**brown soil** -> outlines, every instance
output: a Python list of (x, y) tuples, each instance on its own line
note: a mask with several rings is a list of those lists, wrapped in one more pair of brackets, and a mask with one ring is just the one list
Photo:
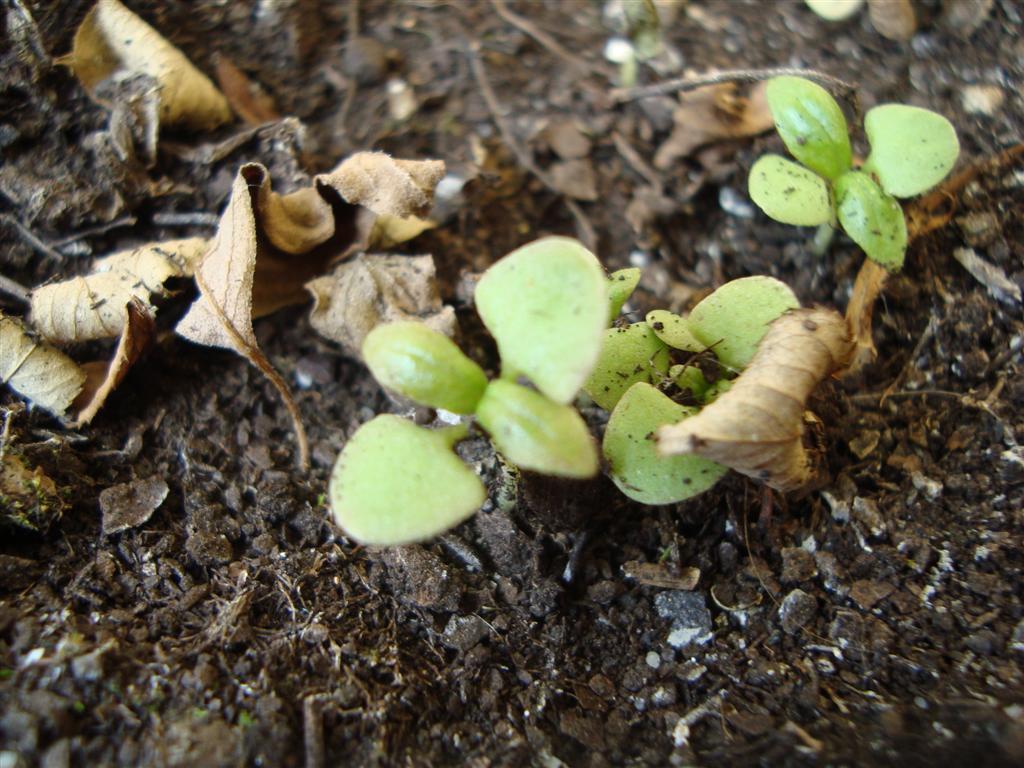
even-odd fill
[[(734, 475), (694, 502), (648, 509), (625, 501), (607, 480), (571, 486), (527, 477), (513, 505), (494, 504), (451, 534), (421, 546), (374, 552), (348, 542), (329, 522), (322, 496), (332, 461), (357, 425), (392, 407), (363, 367), (314, 334), (302, 309), (278, 313), (256, 325), (263, 349), (296, 389), (312, 446), (313, 470), (297, 472), (287, 414), (273, 388), (240, 358), (167, 338), (136, 368), (91, 428), (73, 433), (4, 392), (5, 446), (52, 476), (66, 500), (63, 516), (30, 530), (6, 525), (0, 538), (0, 765), (25, 765), (676, 765), (1019, 765), (1024, 759), (1024, 618), (1021, 541), (1024, 496), (1021, 304), (995, 299), (952, 258), (967, 246), (1024, 285), (1024, 173), (1011, 167), (967, 186), (952, 224), (913, 244), (903, 273), (890, 282), (874, 317), (879, 358), (858, 380), (829, 384), (813, 404), (822, 421), (829, 477), (815, 492), (765, 505), (760, 486)], [(578, 234), (577, 220), (562, 199), (517, 163), (496, 126), (470, 62), (475, 45), (513, 136), (546, 168), (556, 159), (535, 135), (545, 120), (572, 116), (592, 138), (598, 200), (579, 204), (609, 269), (643, 262), (646, 274), (633, 309), (680, 304), (727, 278), (770, 273), (790, 283), (804, 302), (844, 307), (862, 255), (843, 238), (822, 259), (811, 254), (805, 235), (745, 208), (745, 176), (754, 158), (781, 143), (771, 135), (719, 147), (658, 174), (673, 207), (638, 234), (622, 214), (644, 181), (613, 141), (616, 132), (649, 163), (668, 132), (671, 100), (612, 104), (599, 3), (510, 4), (592, 69), (584, 75), (481, 2), (361, 2), (358, 31), (384, 48), (353, 39), (347, 4), (299, 0), (239, 2), (128, 1), (208, 73), (215, 53), (226, 55), (271, 94), (280, 112), (302, 121), (271, 124), (216, 162), (197, 161), (193, 147), (235, 134), (164, 136), (153, 177), (179, 185), (157, 197), (143, 178), (89, 150), (108, 117), (61, 67), (36, 69), (5, 42), (0, 49), (0, 210), (23, 223), (48, 247), (35, 246), (5, 218), (0, 233), (3, 273), (27, 285), (85, 270), (91, 256), (143, 241), (211, 233), (202, 215), (168, 227), (161, 213), (218, 214), (239, 163), (259, 159), (286, 187), (364, 147), (444, 160), (459, 173), (488, 158), (451, 220), (406, 247), (436, 257), (446, 299), (458, 303), (468, 349), (492, 370), (496, 361), (459, 289), (460, 278), (543, 233)], [(691, 1), (665, 34), (690, 69), (806, 65), (858, 84), (864, 108), (890, 99), (927, 106), (954, 120), (967, 164), (1023, 140), (1021, 5), (999, 0), (972, 36), (943, 26), (938, 2), (922, 3), (923, 28), (909, 44), (886, 41), (861, 17), (835, 27), (819, 21), (802, 3)], [(148, 523), (103, 536), (98, 495), (111, 485), (153, 476), (166, 482), (170, 494)], [(49, 52), (63, 53), (88, 0), (27, 1)], [(410, 82), (421, 106), (406, 122), (389, 118), (384, 80), (390, 73)], [(1006, 99), (988, 115), (965, 111), (964, 88), (992, 84)], [(466, 447), (496, 489), (502, 480), (493, 455), (483, 443)], [(693, 592), (672, 588), (690, 567), (701, 571)], [(352, 72), (364, 79), (350, 97)]]

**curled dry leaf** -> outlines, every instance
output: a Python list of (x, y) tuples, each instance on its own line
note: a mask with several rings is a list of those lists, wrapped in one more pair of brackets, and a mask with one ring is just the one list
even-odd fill
[(78, 411), (74, 426), (81, 426), (90, 423), (111, 394), (120, 384), (130, 369), (153, 341), (155, 334), (155, 318), (152, 310), (140, 298), (132, 298), (123, 309), (124, 317), (121, 338), (110, 362), (95, 362), (83, 364), (82, 369), (86, 375), (86, 380), (74, 404)]
[(805, 404), (811, 392), (824, 378), (847, 365), (854, 348), (845, 320), (831, 309), (803, 309), (790, 312), (773, 323), (749, 365), (728, 391), (698, 414), (679, 423), (659, 429), (656, 436), (662, 454), (693, 454), (718, 462), (781, 491), (797, 490), (807, 484), (813, 476), (812, 460), (802, 442)]
[(310, 317), (311, 324), (322, 335), (342, 345), (348, 354), (360, 358), (363, 339), (377, 325), (404, 320), (416, 320), (448, 336), (453, 336), (456, 329), (456, 318), (452, 307), (442, 305), (435, 280), (435, 265), (430, 255), (412, 257), (374, 254), (364, 255), (337, 267), (331, 274), (309, 282), (306, 287), (315, 300)]
[(209, 130), (231, 120), (231, 111), (225, 98), (209, 79), (191, 64), (189, 60), (154, 29), (117, 0), (99, 0), (86, 16), (76, 32), (71, 53), (64, 58), (86, 89), (93, 93), (100, 82), (115, 75), (144, 74), (153, 77), (160, 86), (160, 119), (163, 124), (175, 124), (198, 130)]
[(34, 404), (58, 416), (62, 416), (82, 389), (86, 376), (76, 363), (60, 351), (46, 343), (30, 336), (20, 321), (0, 314), (0, 380)]
[(760, 83), (754, 86), (747, 96), (741, 96), (735, 84), (727, 83), (698, 89), (682, 95), (673, 115), (674, 128), (668, 139), (660, 146), (655, 156), (654, 165), (661, 170), (667, 169), (678, 159), (689, 156), (697, 148), (714, 141), (744, 138), (756, 135), (772, 128), (773, 124), (765, 93), (766, 83)]
[(363, 206), (378, 215), (390, 215), (402, 218), (427, 215), (433, 200), (433, 191), (445, 174), (445, 165), (443, 161), (427, 160), (419, 161), (395, 159), (381, 152), (362, 152), (351, 156), (329, 173), (316, 176), (316, 184), (331, 187), (348, 203)]
[(259, 125), (281, 119), (273, 100), (260, 86), (253, 82), (226, 56), (222, 54), (216, 57), (215, 72), (218, 83), (232, 109), (249, 125)]
[(196, 266), (207, 250), (208, 241), (200, 237), (147, 244), (134, 249), (121, 251), (97, 260), (91, 274), (43, 286), (31, 292), (29, 321), (45, 340), (62, 344), (117, 337), (124, 332), (125, 306), (136, 298), (149, 307), (152, 296), (163, 292), (165, 283), (173, 277), (191, 277)]

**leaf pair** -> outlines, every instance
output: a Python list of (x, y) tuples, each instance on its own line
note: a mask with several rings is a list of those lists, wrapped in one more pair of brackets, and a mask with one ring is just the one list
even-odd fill
[(803, 78), (781, 77), (768, 81), (767, 98), (776, 127), (788, 150), (802, 165), (773, 154), (760, 158), (751, 169), (748, 184), (750, 196), (767, 215), (781, 222), (804, 227), (837, 223), (873, 259), (892, 271), (901, 268), (908, 238), (902, 209), (895, 198), (914, 196), (934, 186), (950, 172), (960, 151), (954, 127), (943, 116), (920, 108), (896, 104), (879, 105), (867, 113), (864, 126), (872, 150), (861, 171), (851, 170), (852, 153), (846, 121), (838, 104), (823, 88)]
[[(365, 339), (362, 356), (381, 385), (421, 404), (463, 415), (474, 415), (499, 452), (520, 468), (571, 478), (592, 477), (598, 470), (597, 453), (584, 421), (570, 404), (599, 354), (609, 306), (608, 285), (597, 259), (575, 240), (548, 237), (523, 247), (496, 263), (482, 276), (475, 295), (478, 312), (497, 342), (502, 361), (502, 378), (489, 382), (483, 370), (461, 352), (451, 340), (418, 322), (399, 322), (375, 328)], [(466, 427), (428, 431), (393, 416), (378, 416), (359, 429), (340, 454), (330, 483), (331, 505), (336, 521), (351, 537), (369, 544), (393, 545), (430, 537), (459, 523), (478, 509), (486, 495), (480, 480), (452, 453), (453, 443), (467, 435)], [(516, 382), (521, 376), (533, 383), (535, 390)]]

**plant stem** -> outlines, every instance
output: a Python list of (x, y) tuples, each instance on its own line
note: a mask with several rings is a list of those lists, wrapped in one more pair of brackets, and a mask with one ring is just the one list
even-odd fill
[(823, 256), (827, 253), (836, 231), (828, 221), (820, 225), (816, 231), (812, 243), (812, 251), (817, 256)]

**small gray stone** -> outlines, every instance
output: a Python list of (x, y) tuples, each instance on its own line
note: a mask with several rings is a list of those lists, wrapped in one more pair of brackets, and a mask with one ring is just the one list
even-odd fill
[(658, 615), (671, 621), (671, 631), (668, 637), (668, 644), (677, 649), (693, 644), (705, 644), (712, 639), (712, 626), (711, 615), (706, 605), (704, 596), (699, 593), (675, 590), (662, 592), (655, 597), (654, 604)]
[(817, 599), (800, 589), (794, 589), (785, 597), (779, 610), (780, 619), (784, 630), (791, 634), (796, 632), (812, 620), (817, 610)]
[(1024, 619), (1021, 619), (1013, 630), (1011, 637), (1011, 648), (1016, 651), (1020, 652), (1024, 652)]
[(485, 621), (476, 615), (461, 616), (453, 615), (450, 619), (442, 635), (443, 642), (450, 647), (463, 652), (467, 651), (475, 646), (489, 634), (489, 627)]
[(875, 538), (880, 538), (886, 535), (887, 527), (885, 520), (880, 511), (876, 502), (865, 497), (858, 496), (853, 499), (852, 509), (853, 517), (868, 528), (870, 535)]
[(818, 573), (814, 557), (811, 553), (801, 547), (789, 547), (782, 550), (783, 563), (781, 577), (782, 583), (797, 583), (811, 579)]

